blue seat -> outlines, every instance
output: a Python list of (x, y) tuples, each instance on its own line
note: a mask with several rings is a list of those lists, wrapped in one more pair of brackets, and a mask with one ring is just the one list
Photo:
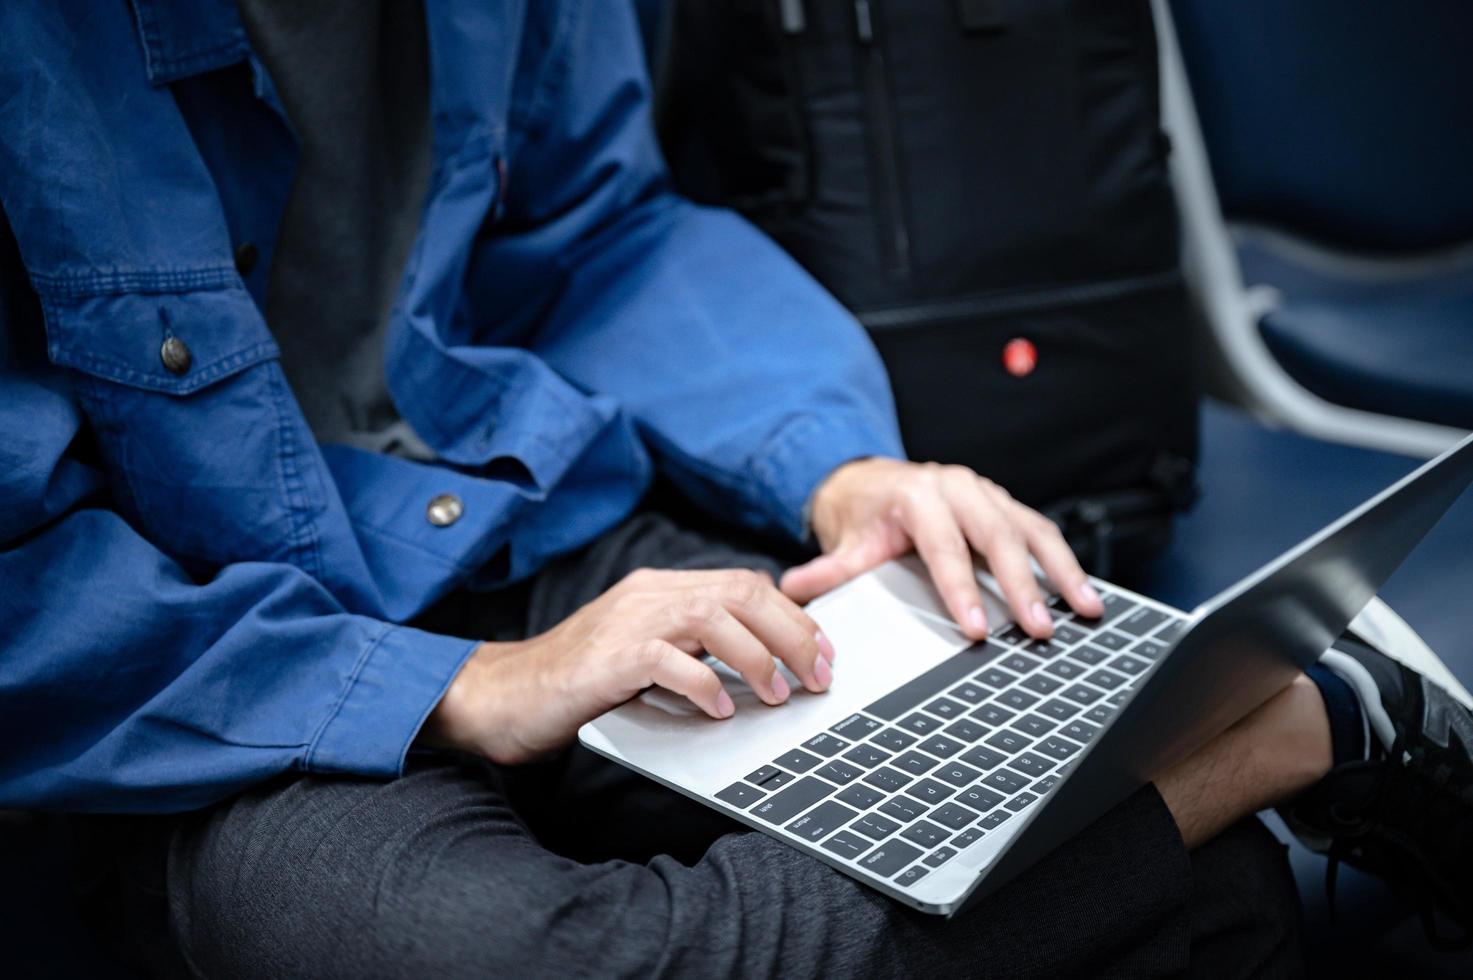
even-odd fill
[(1235, 0), (1172, 0), (1173, 14), (1221, 208), (1238, 243), (1246, 286), (1270, 285), (1282, 296), (1258, 325), (1269, 350), (1296, 381), (1326, 400), (1366, 411), (1473, 429), (1473, 179), (1473, 58), (1473, 4), (1431, 0)]
[[(1320, 441), (1265, 427), (1237, 411), (1209, 401), (1203, 413), (1200, 476), (1203, 493), (1197, 508), (1179, 521), (1169, 550), (1127, 584), (1181, 608), (1192, 608), (1413, 469), (1418, 460)], [(1304, 907), (1311, 976), (1339, 979), (1382, 976), (1473, 977), (1473, 956), (1441, 954), (1427, 944), (1409, 908), (1374, 879), (1343, 869), (1338, 890), (1338, 920), (1332, 923), (1324, 895), (1324, 860), (1296, 845), (1291, 854)], [(1466, 685), (1473, 683), (1473, 618), (1466, 596), (1473, 574), (1473, 494), (1465, 494), (1382, 590), (1382, 597), (1415, 628)]]

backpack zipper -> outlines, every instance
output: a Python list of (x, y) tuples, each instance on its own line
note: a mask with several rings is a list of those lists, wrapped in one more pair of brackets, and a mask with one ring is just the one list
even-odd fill
[(882, 47), (875, 38), (875, 16), (879, 0), (854, 0), (857, 39), (865, 53), (865, 87), (872, 122), (873, 158), (876, 174), (880, 235), (887, 271), (894, 278), (907, 277), (911, 271), (910, 237), (903, 210), (903, 193), (886, 61)]
[(931, 301), (901, 306), (856, 311), (857, 318), (869, 329), (901, 328), (932, 323), (980, 318), (1022, 312), (1034, 313), (1088, 303), (1118, 299), (1175, 285), (1181, 281), (1180, 272), (1173, 270), (1123, 278), (1031, 289), (1022, 289)]

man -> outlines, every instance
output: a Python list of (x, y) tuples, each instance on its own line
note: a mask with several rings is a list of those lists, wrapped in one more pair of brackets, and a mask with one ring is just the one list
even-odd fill
[[(1346, 678), (1319, 668), (977, 909), (951, 922), (915, 915), (799, 854), (571, 749), (577, 726), (652, 684), (671, 689), (720, 720), (734, 705), (698, 650), (730, 664), (769, 705), (792, 697), (777, 660), (819, 695), (844, 661), (797, 604), (894, 555), (917, 548), (956, 620), (975, 638), (988, 629), (969, 567), (974, 549), (988, 561), (1024, 629), (1050, 635), (1030, 556), (1083, 615), (1099, 604), (1054, 527), (973, 472), (904, 462), (882, 371), (856, 324), (779, 251), (732, 215), (694, 207), (670, 194), (651, 134), (638, 42), (623, 4), (253, 0), (11, 1), (0, 10), (0, 202), (5, 215), (0, 363), (0, 611), (4, 805), (140, 815), (94, 824), (122, 877), (117, 915), (136, 955), (159, 973), (331, 976), (510, 973), (1063, 973), (1294, 972), (1296, 914), (1280, 851), (1250, 814), (1291, 797), (1305, 829), (1356, 844), (1374, 866), (1410, 817), (1364, 785), (1395, 777), (1445, 806), (1418, 828), (1413, 849), (1440, 867), (1467, 867), (1468, 716), (1438, 691), (1369, 650)], [(811, 535), (823, 554), (789, 571), (752, 541), (800, 546)], [(687, 531), (641, 502), (667, 498), (704, 515), (705, 531)], [(1363, 712), (1385, 710), (1396, 723), (1396, 752), (1363, 736)], [(1424, 698), (1446, 723), (1424, 732)]]

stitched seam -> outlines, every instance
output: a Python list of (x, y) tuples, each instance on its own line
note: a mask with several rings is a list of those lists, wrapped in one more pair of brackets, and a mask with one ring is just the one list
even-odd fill
[(192, 372), (188, 378), (173, 382), (132, 368), (120, 361), (86, 352), (81, 352), (59, 344), (51, 344), (51, 355), (54, 362), (115, 381), (165, 393), (189, 394), (245, 367), (275, 357), (276, 350), (274, 342), (263, 342), (244, 350), (218, 359)]
[(87, 271), (76, 270), (56, 273), (30, 272), (30, 278), (37, 292), (54, 294), (59, 297), (78, 298), (125, 293), (166, 293), (227, 288), (244, 288), (244, 284), (234, 267), (221, 265), (186, 269)]
[(293, 530), (293, 547), (299, 554), (298, 565), (320, 582), (325, 578), (315, 523), (308, 514), (306, 487), (296, 466), (298, 451), (293, 422), (284, 407), (287, 403), (282, 391), (283, 381), (272, 371), (270, 377), (281, 447), (278, 453), (279, 470), (287, 497)]
[(337, 718), (370, 659), (381, 645), (391, 628), (390, 624), (380, 624), (380, 630), (367, 645), (355, 663), (347, 681), (335, 701), (329, 714), (319, 726), (312, 738), (303, 760), (303, 769), (310, 770), (313, 765), (322, 738), (333, 721)]

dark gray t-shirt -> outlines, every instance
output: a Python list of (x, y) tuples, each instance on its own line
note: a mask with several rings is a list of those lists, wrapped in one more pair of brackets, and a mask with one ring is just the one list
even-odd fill
[(417, 230), (432, 167), (427, 38), (421, 0), (236, 0), (247, 34), (273, 81), (300, 144), (300, 160), (280, 228), (267, 293), (265, 317), (282, 350), (282, 366), (317, 439), (417, 457), (429, 457), (429, 451), (401, 418), (390, 397), (385, 377), (384, 346), (388, 319)]

